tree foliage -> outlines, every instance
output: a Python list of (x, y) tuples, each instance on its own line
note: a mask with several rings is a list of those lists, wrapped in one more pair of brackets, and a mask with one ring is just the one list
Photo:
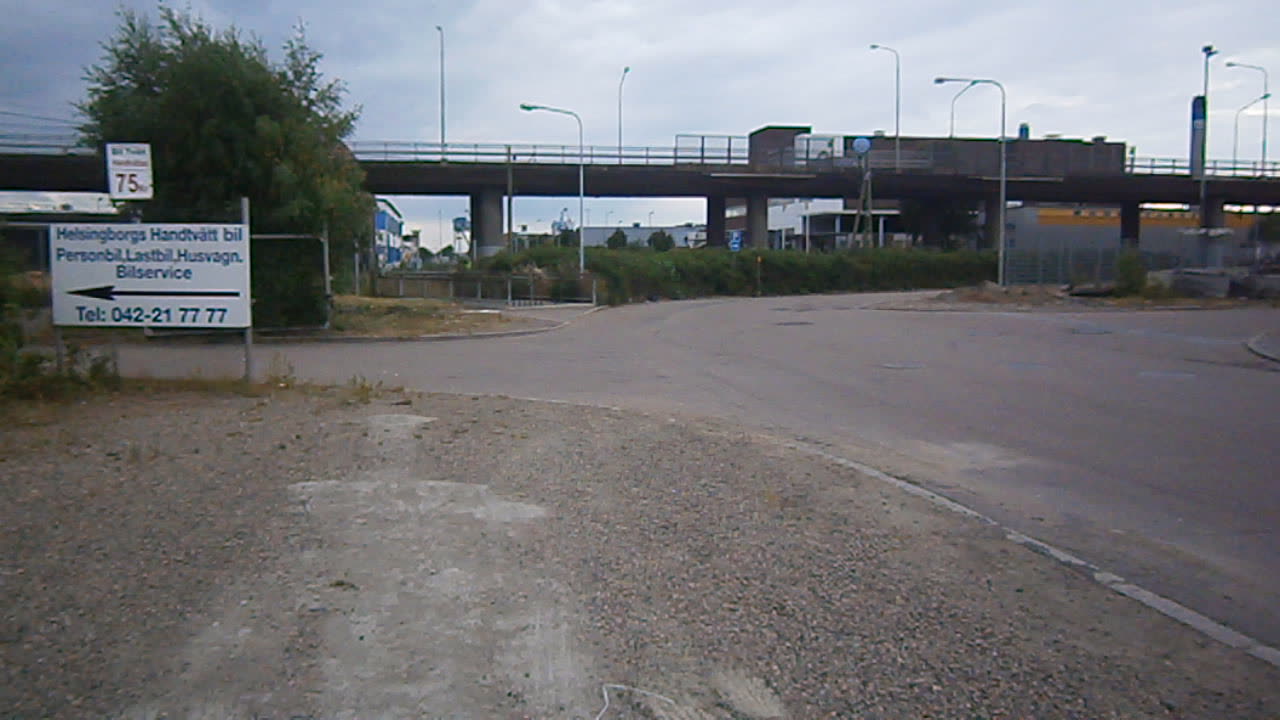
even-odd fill
[(657, 230), (651, 234), (648, 240), (648, 245), (658, 252), (666, 252), (672, 250), (675, 246), (675, 240), (670, 234), (663, 230)]
[(328, 227), (335, 264), (349, 259), (358, 239), (367, 236), (373, 198), (362, 190), (363, 172), (343, 142), (352, 132), (360, 109), (343, 109), (344, 84), (324, 77), (319, 68), (322, 55), (308, 46), (301, 24), (283, 47), (283, 62), (273, 64), (261, 42), (233, 27), (219, 31), (192, 14), (161, 5), (157, 22), (129, 9), (119, 11), (119, 25), (114, 36), (103, 44), (104, 58), (86, 71), (87, 97), (78, 107), (88, 120), (81, 129), (88, 143), (150, 142), (152, 149), (156, 197), (142, 205), (145, 218), (156, 221), (225, 221), (238, 219), (238, 198), (251, 198), (253, 232), (319, 233)]
[(628, 235), (620, 228), (614, 231), (606, 240), (606, 244), (609, 249), (621, 249), (626, 247), (628, 243)]

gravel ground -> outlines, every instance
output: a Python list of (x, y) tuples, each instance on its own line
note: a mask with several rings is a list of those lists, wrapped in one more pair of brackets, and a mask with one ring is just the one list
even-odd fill
[(499, 398), (412, 395), (355, 388), (279, 391), (260, 397), (182, 392), (118, 395), (65, 406), (6, 408), (0, 455), (6, 500), (1, 506), (0, 713), (7, 717), (596, 718), (606, 682), (645, 690), (610, 689), (608, 718), (1247, 718), (1280, 718), (1280, 670), (1216, 643), (970, 521), (815, 456), (722, 423)]

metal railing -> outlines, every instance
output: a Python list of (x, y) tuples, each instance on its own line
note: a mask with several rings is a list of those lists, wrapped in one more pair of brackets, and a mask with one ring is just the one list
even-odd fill
[[(1242, 160), (1208, 160), (1206, 169), (1207, 175), (1216, 178), (1280, 178), (1280, 161)], [(1183, 158), (1132, 157), (1126, 163), (1126, 170), (1128, 174), (1149, 175), (1192, 175), (1189, 159)]]
[(381, 297), (426, 298), (444, 299), (481, 305), (523, 307), (559, 303), (597, 303), (600, 288), (596, 277), (565, 277), (536, 273), (489, 274), (465, 271), (393, 271), (378, 275), (375, 286), (376, 294)]
[[(349, 146), (356, 158), (365, 161), (489, 163), (542, 164), (560, 164), (573, 165), (579, 162), (579, 149), (578, 145), (467, 143), (441, 143), (386, 141), (353, 141)], [(715, 136), (701, 143), (684, 142), (672, 147), (632, 146), (586, 146), (581, 149), (583, 163), (594, 165), (670, 166), (685, 164), (712, 165), (728, 165), (745, 164), (748, 159), (746, 138), (726, 138)]]
[[(515, 143), (449, 143), (357, 140), (347, 143), (357, 160), (403, 162), (577, 165), (579, 158), (578, 145)], [(582, 161), (592, 165), (658, 166), (746, 166), (750, 161), (747, 137), (725, 135), (677, 135), (675, 146), (584, 146)], [(862, 159), (842, 154), (825, 141), (772, 152), (757, 160), (769, 168), (790, 168), (809, 171), (838, 171), (860, 167)], [(93, 155), (99, 151), (81, 144), (81, 136), (68, 133), (0, 133), (0, 154)], [(1205, 171), (1213, 179), (1249, 179), (1280, 178), (1280, 161), (1240, 160), (1209, 160)], [(1129, 157), (1125, 162), (1125, 173), (1133, 175), (1191, 175), (1190, 163), (1187, 158)], [(938, 157), (928, 150), (904, 150), (896, 161), (903, 172), (945, 172)], [(892, 170), (896, 164), (892, 150), (873, 150), (865, 159), (871, 169)]]

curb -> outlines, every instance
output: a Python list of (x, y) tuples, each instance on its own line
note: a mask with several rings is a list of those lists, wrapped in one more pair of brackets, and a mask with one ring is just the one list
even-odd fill
[(486, 332), (466, 334), (444, 334), (409, 336), (338, 336), (328, 337), (308, 336), (286, 337), (264, 337), (255, 335), (254, 339), (257, 344), (303, 344), (332, 343), (339, 344), (393, 342), (440, 342), (473, 339), (491, 339), (532, 335), (550, 332), (564, 328), (581, 318), (607, 308), (607, 306), (596, 306), (570, 319), (542, 327), (517, 330)]
[(1280, 649), (1237, 631), (1169, 598), (1159, 595), (1055, 546), (1005, 526), (994, 519), (969, 507), (912, 482), (889, 474), (865, 464), (836, 455), (803, 441), (783, 442), (787, 447), (822, 458), (894, 486), (903, 491), (921, 498), (941, 508), (972, 519), (1003, 532), (1006, 540), (1057, 562), (1061, 565), (1077, 572), (1108, 590), (1127, 597), (1218, 642), (1246, 653), (1280, 669)]
[[(1249, 655), (1280, 669), (1280, 649), (1229, 627), (1171, 599), (1150, 591), (1073, 554), (1036, 538), (1015, 530), (976, 510), (906, 479), (895, 476), (863, 463), (834, 454), (803, 440), (784, 438), (754, 429), (757, 434), (772, 438), (784, 447), (825, 460), (860, 473), (922, 499), (939, 508), (970, 519), (1002, 532), (1006, 541), (1047, 558), (1112, 592), (1124, 596), (1213, 640)], [(629, 412), (652, 416), (649, 412), (609, 405), (494, 393), (442, 393), (472, 397), (499, 397), (508, 399)]]
[(1244, 344), (1247, 350), (1267, 360), (1280, 363), (1280, 338), (1276, 337), (1274, 331), (1264, 331), (1247, 340)]

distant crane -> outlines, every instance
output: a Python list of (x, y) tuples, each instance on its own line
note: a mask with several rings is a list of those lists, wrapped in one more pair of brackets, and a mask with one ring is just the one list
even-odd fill
[(570, 231), (574, 229), (573, 221), (568, 214), (568, 208), (563, 208), (558, 219), (551, 223), (551, 227), (553, 234), (558, 234), (566, 231)]

